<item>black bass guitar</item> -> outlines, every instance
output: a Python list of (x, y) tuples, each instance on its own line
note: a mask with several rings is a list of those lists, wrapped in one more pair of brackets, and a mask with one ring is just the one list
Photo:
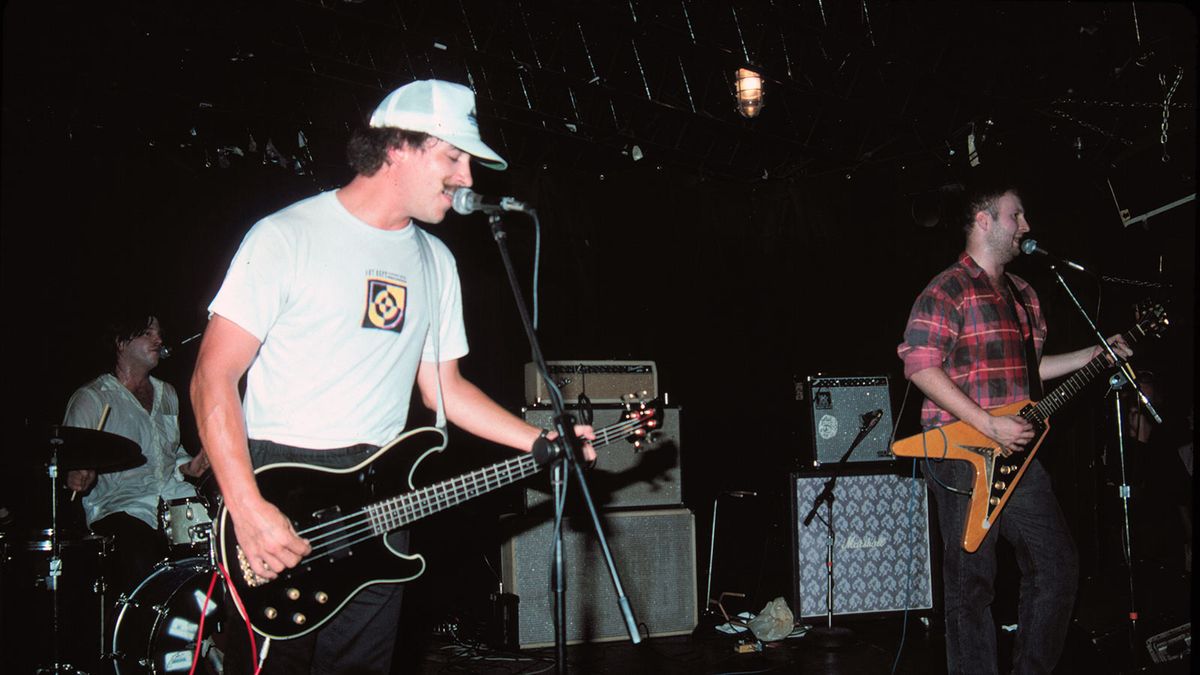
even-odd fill
[[(416, 521), (537, 473), (552, 463), (552, 452), (528, 453), (422, 488), (415, 487), (414, 476), (423, 459), (446, 448), (447, 437), (441, 429), (426, 427), (408, 431), (355, 467), (334, 469), (282, 462), (261, 467), (255, 471), (260, 492), (290, 519), (297, 533), (309, 541), (313, 550), (297, 566), (268, 581), (255, 576), (239, 547), (233, 522), (222, 503), (217, 510), (214, 547), (241, 614), (258, 634), (275, 639), (289, 639), (308, 634), (332, 618), (357, 592), (372, 584), (409, 582), (421, 575), (426, 567), (422, 555), (401, 553), (388, 545), (385, 535)], [(658, 408), (650, 402), (630, 402), (621, 421), (596, 430), (595, 448), (624, 439), (637, 443), (661, 422)], [(410, 491), (396, 494), (398, 486)]]

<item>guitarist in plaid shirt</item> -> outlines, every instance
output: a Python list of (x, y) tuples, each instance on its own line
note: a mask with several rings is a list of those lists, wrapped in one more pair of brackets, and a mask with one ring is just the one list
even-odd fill
[[(1080, 369), (1103, 351), (1099, 345), (1056, 355), (1041, 354), (1047, 330), (1035, 290), (1025, 281), (1004, 271), (1005, 265), (1020, 253), (1020, 240), (1031, 230), (1018, 192), (1006, 184), (979, 185), (968, 189), (963, 223), (967, 247), (957, 261), (930, 281), (913, 305), (898, 354), (903, 361), (905, 376), (926, 395), (920, 420), (926, 429), (961, 420), (1002, 445), (1004, 454), (1023, 451), (1035, 435), (1033, 427), (1019, 415), (992, 416), (988, 409), (1040, 396), (1040, 380), (1061, 377)], [(1078, 586), (1078, 554), (1044, 468), (1035, 458), (994, 529), (1014, 547), (1021, 574), (1017, 633), (1012, 657), (1013, 673), (1051, 673), (1061, 654)], [(972, 478), (970, 464), (960, 461), (922, 463), (943, 534), (943, 571), (948, 673), (997, 673), (996, 627), (991, 612), (996, 572), (996, 537), (988, 535), (975, 553), (967, 553), (949, 533), (963, 532)], [(1122, 336), (1114, 336), (1108, 341), (1123, 358), (1132, 353)], [(1036, 369), (1027, 367), (1027, 353), (1036, 354)]]

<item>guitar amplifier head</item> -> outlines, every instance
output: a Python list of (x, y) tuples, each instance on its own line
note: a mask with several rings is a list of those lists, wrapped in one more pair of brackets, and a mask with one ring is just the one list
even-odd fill
[(817, 467), (838, 462), (846, 453), (864, 425), (865, 417), (881, 410), (881, 417), (874, 427), (851, 452), (846, 462), (892, 461), (893, 457), (888, 443), (893, 425), (887, 376), (838, 377), (808, 376), (805, 387), (811, 413), (811, 425), (813, 437), (813, 466)]
[[(580, 395), (584, 395), (594, 404), (621, 404), (627, 401), (627, 395), (632, 393), (644, 398), (658, 398), (658, 382), (656, 364), (652, 361), (633, 361), (600, 360), (596, 361), (546, 361), (550, 377), (561, 391), (565, 404), (570, 405), (576, 403)], [(540, 376), (533, 362), (525, 364), (524, 378), (526, 403), (531, 406), (550, 405), (551, 399), (545, 382)]]

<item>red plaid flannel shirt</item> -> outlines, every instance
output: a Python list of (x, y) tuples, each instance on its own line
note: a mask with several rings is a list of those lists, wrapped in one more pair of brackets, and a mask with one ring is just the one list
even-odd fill
[[(898, 353), (904, 364), (904, 375), (909, 378), (916, 372), (931, 367), (941, 367), (959, 388), (985, 410), (1030, 398), (1024, 343), (1025, 328), (1030, 322), (1020, 304), (1010, 302), (1009, 288), (997, 289), (982, 268), (965, 251), (956, 263), (935, 277), (914, 302)], [(1009, 274), (1033, 317), (1035, 350), (1040, 360), (1047, 330), (1036, 293), (1028, 283), (1016, 276)], [(921, 421), (926, 428), (951, 423), (957, 419), (926, 398), (922, 406)], [(1020, 317), (1020, 325), (1013, 320), (1012, 305)]]

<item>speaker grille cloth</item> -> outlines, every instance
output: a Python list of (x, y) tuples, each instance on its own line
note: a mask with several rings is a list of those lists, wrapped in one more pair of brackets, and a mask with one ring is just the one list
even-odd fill
[[(929, 530), (926, 487), (922, 479), (903, 477), (892, 474), (838, 476), (834, 491), (834, 615), (932, 608)], [(829, 517), (824, 503), (808, 527), (803, 526), (803, 518), (810, 512), (814, 499), (823, 489), (828, 476), (794, 476), (797, 556), (795, 569), (798, 615), (809, 617), (825, 614), (827, 605), (827, 528), (822, 520)]]
[[(608, 527), (607, 540), (635, 617), (654, 636), (689, 633), (697, 624), (694, 515), (686, 509), (650, 511), (612, 512), (603, 515)], [(567, 638), (569, 642), (621, 640), (628, 638), (611, 580), (588, 517), (565, 517), (563, 547), (567, 576), (566, 596)], [(502, 546), (502, 573), (507, 589), (519, 596), (519, 641), (522, 647), (554, 645), (553, 618), (553, 594), (550, 584), (553, 550), (552, 521), (547, 520), (512, 537)], [(519, 526), (525, 518), (515, 518), (505, 523)]]

